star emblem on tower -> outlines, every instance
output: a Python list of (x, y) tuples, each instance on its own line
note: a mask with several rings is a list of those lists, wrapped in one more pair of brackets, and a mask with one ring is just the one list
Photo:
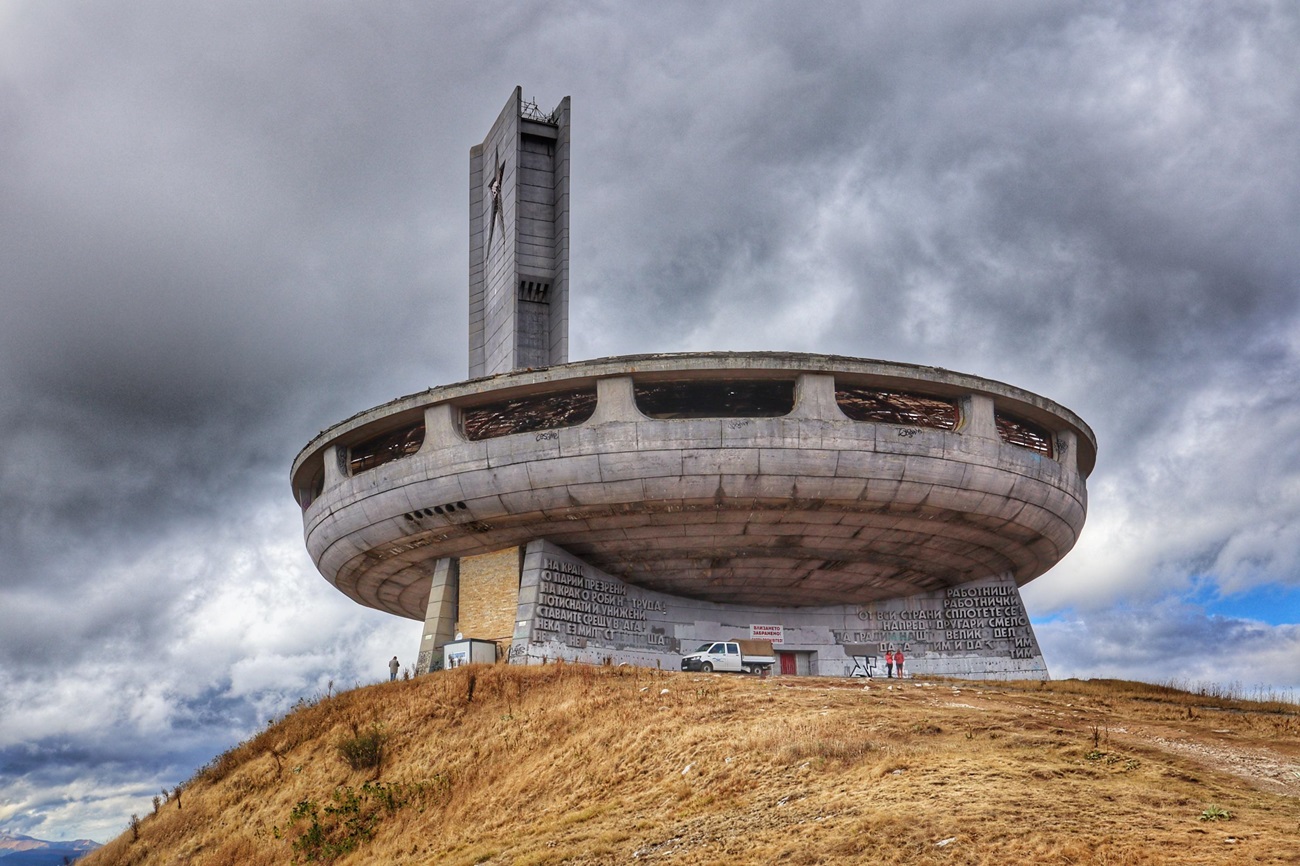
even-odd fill
[(499, 150), (495, 156), (495, 169), (492, 179), (489, 183), (489, 194), (491, 205), (491, 214), (489, 222), (489, 236), (487, 250), (491, 250), (496, 224), (500, 220), (503, 236), (505, 231), (504, 216), (504, 210), (501, 197), (505, 168), (500, 159)]

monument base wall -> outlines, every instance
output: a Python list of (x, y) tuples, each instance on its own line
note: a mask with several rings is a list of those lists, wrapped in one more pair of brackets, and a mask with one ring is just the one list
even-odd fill
[(826, 676), (850, 676), (874, 656), (874, 675), (884, 675), (884, 653), (902, 651), (905, 673), (979, 679), (1048, 679), (1047, 668), (1015, 583), (1009, 574), (991, 576), (952, 588), (867, 604), (804, 608), (727, 605), (668, 595), (633, 586), (596, 568), (549, 542), (538, 540), (527, 545), (520, 579), (519, 600), (508, 658), (512, 664), (540, 664), (558, 660), (597, 664), (626, 664), (677, 670), (682, 656), (707, 641), (752, 637), (772, 639), (777, 653), (790, 653), (789, 665), (798, 664), (799, 673)]

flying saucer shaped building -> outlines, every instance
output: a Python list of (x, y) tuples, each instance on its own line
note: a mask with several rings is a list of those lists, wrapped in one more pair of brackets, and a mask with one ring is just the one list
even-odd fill
[(470, 379), (392, 401), (341, 422), (312, 439), (293, 462), (292, 485), (303, 511), (307, 549), (326, 580), (361, 604), (424, 622), (418, 668), (455, 664), (466, 640), (490, 641), (513, 664), (560, 659), (677, 668), (679, 656), (707, 640), (758, 637), (774, 641), (781, 673), (839, 675), (878, 669), (885, 651), (901, 651), (909, 672), (997, 678), (1047, 677), (1046, 666), (1020, 599), (1019, 587), (1050, 569), (1074, 546), (1086, 517), (1086, 478), (1095, 463), (1096, 439), (1082, 419), (1052, 401), (1009, 385), (940, 369), (838, 356), (773, 352), (640, 355), (567, 362), (569, 100), (545, 116), (515, 91), (483, 144), (470, 151)]

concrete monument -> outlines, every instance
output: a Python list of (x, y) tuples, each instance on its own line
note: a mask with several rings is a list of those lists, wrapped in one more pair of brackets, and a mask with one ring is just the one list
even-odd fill
[(1046, 678), (1047, 670), (1017, 589), (1057, 563), (1076, 543), (1086, 516), (1086, 479), (1095, 461), (1096, 439), (1080, 417), (1049, 400), (1002, 383), (939, 369), (865, 359), (794, 353), (704, 353), (628, 356), (567, 363), (569, 100), (545, 115), (515, 92), (484, 142), (470, 152), (470, 381), (434, 388), (361, 413), (322, 432), (296, 458), (291, 472), (310, 554), (325, 578), (358, 603), (425, 622), (417, 669), (428, 671), (455, 637), (494, 641), (511, 664), (565, 660), (677, 667), (680, 655), (711, 639), (763, 637), (774, 641), (781, 673), (835, 675), (880, 671), (873, 659), (901, 650), (909, 673), (994, 678)]

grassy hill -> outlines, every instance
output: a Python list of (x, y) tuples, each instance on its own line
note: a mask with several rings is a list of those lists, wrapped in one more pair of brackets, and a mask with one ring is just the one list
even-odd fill
[(1300, 716), (1295, 705), (1214, 698), (1157, 686), (1113, 681), (1030, 683), (769, 678), (555, 665), (542, 667), (477, 666), (349, 691), (304, 707), (201, 769), (176, 798), (79, 863), (244, 866), (309, 862), (408, 864), (1069, 863), (1300, 863)]

